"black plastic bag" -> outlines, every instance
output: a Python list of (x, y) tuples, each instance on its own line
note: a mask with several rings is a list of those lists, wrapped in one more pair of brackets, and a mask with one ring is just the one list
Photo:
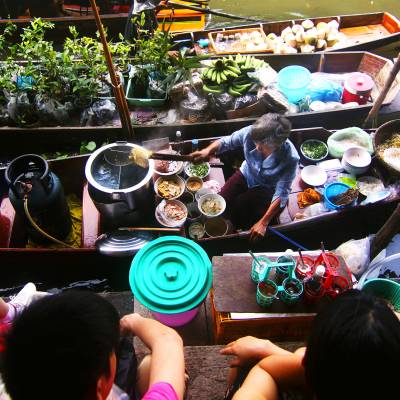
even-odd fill
[(80, 122), (82, 126), (99, 126), (104, 125), (113, 120), (116, 113), (116, 107), (115, 103), (107, 99), (105, 100), (100, 100), (95, 102), (89, 107), (82, 112)]
[(71, 103), (62, 104), (56, 100), (48, 98), (44, 98), (37, 95), (35, 99), (35, 104), (38, 114), (40, 120), (43, 125), (62, 125), (67, 123), (70, 117), (69, 114), (73, 107)]
[(244, 108), (249, 106), (257, 102), (258, 98), (257, 95), (253, 94), (247, 94), (243, 96), (241, 96), (236, 98), (234, 102), (233, 110), (236, 110)]

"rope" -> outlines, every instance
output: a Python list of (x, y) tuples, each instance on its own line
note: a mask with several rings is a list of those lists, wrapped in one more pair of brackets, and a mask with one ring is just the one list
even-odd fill
[(32, 217), (29, 211), (28, 204), (28, 197), (26, 194), (24, 197), (24, 210), (27, 218), (35, 230), (48, 239), (52, 241), (65, 247), (71, 248), (75, 248), (74, 247), (56, 238), (55, 238), (47, 233), (38, 226)]
[(285, 235), (278, 231), (274, 228), (268, 226), (268, 230), (278, 236), (290, 243), (296, 247), (297, 247), (304, 251), (308, 251), (308, 249), (303, 246), (295, 241), (291, 239)]

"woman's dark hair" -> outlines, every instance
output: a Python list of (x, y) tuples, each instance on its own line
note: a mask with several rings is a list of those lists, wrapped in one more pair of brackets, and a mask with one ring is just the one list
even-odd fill
[(278, 147), (283, 144), (290, 134), (291, 130), (291, 122), (286, 118), (279, 114), (269, 113), (265, 114), (256, 120), (252, 127), (251, 136), (252, 140), (257, 143), (265, 144), (274, 148)]
[(339, 296), (322, 310), (316, 317), (308, 340), (306, 353), (303, 361), (307, 381), (317, 400), (336, 399), (377, 399), (384, 398), (384, 393), (397, 392), (398, 372), (398, 367), (400, 359), (400, 322), (394, 313), (384, 301), (363, 292), (352, 290)]
[(109, 357), (116, 350), (119, 340), (119, 316), (114, 307), (105, 299), (93, 293), (87, 292), (69, 291), (64, 293), (45, 297), (32, 304), (16, 320), (6, 340), (6, 349), (4, 355), (2, 373), (6, 388), (13, 400), (44, 399), (80, 400), (95, 399), (98, 378), (103, 375), (109, 375)]

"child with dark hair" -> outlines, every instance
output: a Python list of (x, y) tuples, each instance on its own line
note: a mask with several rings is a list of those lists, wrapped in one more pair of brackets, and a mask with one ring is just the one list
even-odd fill
[(13, 400), (43, 399), (72, 400), (100, 400), (122, 398), (120, 392), (113, 385), (117, 366), (116, 354), (120, 335), (137, 335), (151, 350), (151, 359), (144, 368), (138, 368), (137, 375), (138, 381), (144, 382), (137, 388), (141, 398), (149, 400), (167, 399), (182, 399), (184, 390), (184, 364), (182, 340), (176, 332), (156, 321), (144, 318), (136, 314), (127, 315), (120, 320), (117, 311), (109, 302), (100, 296), (89, 292), (70, 291), (38, 300), (25, 310), (15, 321), (6, 341), (2, 370), (3, 378), (8, 393)]
[(317, 400), (350, 399), (374, 400), (392, 396), (397, 391), (398, 365), (400, 358), (400, 322), (395, 314), (384, 301), (363, 292), (352, 290), (339, 296), (316, 316), (311, 330), (306, 349), (302, 348), (293, 353), (280, 348), (269, 341), (250, 337), (242, 338), (226, 346), (220, 353), (236, 356), (231, 366), (243, 366), (258, 362), (250, 371), (239, 390), (233, 394), (233, 400), (278, 399), (278, 392), (282, 389), (301, 389)]

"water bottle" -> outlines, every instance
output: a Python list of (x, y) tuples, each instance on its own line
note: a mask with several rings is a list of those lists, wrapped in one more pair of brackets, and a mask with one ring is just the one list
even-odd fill
[(177, 130), (175, 136), (175, 148), (177, 152), (177, 153), (182, 154), (182, 136), (181, 131)]
[(314, 274), (309, 278), (304, 280), (304, 289), (306, 296), (309, 300), (314, 300), (322, 296), (324, 292), (323, 282), (323, 278), (326, 270), (324, 265), (318, 265), (315, 270)]

